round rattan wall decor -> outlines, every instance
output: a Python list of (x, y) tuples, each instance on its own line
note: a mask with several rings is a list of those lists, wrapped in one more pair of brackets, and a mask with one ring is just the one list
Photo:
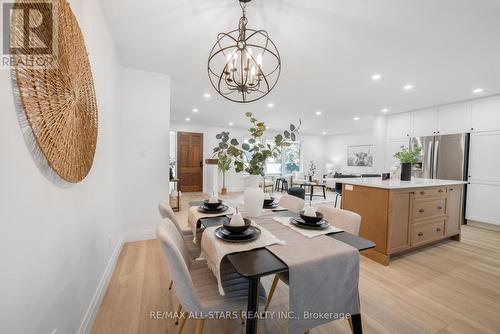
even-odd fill
[[(57, 65), (49, 68), (35, 68), (23, 62), (15, 63), (12, 68), (15, 96), (17, 93), (18, 115), (23, 113), (33, 138), (32, 144), (37, 146), (38, 151), (46, 160), (46, 165), (63, 180), (70, 183), (76, 183), (82, 181), (88, 174), (92, 166), (96, 148), (98, 129), (98, 111), (91, 68), (81, 30), (75, 17), (67, 1), (63, 0), (53, 0), (56, 9), (53, 13), (56, 26), (41, 33), (53, 34), (57, 42), (56, 50)], [(11, 39), (23, 34), (23, 20), (17, 20), (12, 16), (11, 21)], [(14, 55), (29, 54), (30, 50), (22, 49), (15, 51)], [(30, 21), (37, 18), (30, 16)], [(15, 4), (23, 2), (18, 0)]]

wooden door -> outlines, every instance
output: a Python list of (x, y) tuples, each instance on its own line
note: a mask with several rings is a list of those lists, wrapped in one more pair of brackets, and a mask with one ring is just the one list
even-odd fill
[(177, 137), (177, 166), (180, 190), (184, 192), (201, 192), (203, 187), (203, 134), (201, 133), (178, 132)]

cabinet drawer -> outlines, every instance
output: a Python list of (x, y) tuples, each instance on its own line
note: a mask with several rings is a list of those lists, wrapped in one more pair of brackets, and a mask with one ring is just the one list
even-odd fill
[(416, 246), (429, 242), (440, 239), (444, 237), (444, 230), (445, 220), (443, 219), (441, 220), (435, 220), (430, 222), (415, 224), (412, 226), (412, 230), (411, 245)]
[(415, 194), (414, 198), (420, 198), (433, 197), (446, 195), (447, 191), (447, 187), (434, 187), (432, 188), (426, 188), (416, 189), (414, 193)]
[(435, 217), (444, 216), (446, 212), (446, 197), (441, 199), (423, 200), (415, 200), (413, 204), (413, 221), (418, 220), (431, 218)]

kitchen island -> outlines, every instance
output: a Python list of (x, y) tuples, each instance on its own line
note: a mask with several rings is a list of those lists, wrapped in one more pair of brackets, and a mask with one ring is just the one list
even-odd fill
[(359, 235), (376, 243), (376, 248), (367, 251), (364, 255), (384, 265), (389, 265), (391, 258), (404, 253), (441, 240), (449, 238), (460, 241), (460, 229), (463, 219), (464, 181), (456, 181), (432, 179), (412, 179), (412, 181), (386, 180), (378, 178), (335, 178), (335, 182), (342, 183), (342, 208), (360, 214), (362, 219)]

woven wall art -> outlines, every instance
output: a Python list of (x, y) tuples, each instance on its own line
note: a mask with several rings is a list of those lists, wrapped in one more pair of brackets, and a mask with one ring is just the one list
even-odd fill
[[(57, 24), (53, 32), (57, 41), (57, 65), (53, 68), (34, 68), (20, 62), (13, 65), (13, 75), (15, 95), (17, 94), (18, 114), (24, 113), (26, 120), (25, 125), (29, 127), (33, 139), (29, 145), (36, 145), (38, 151), (46, 160), (46, 165), (63, 180), (70, 183), (76, 183), (82, 181), (91, 169), (95, 153), (98, 129), (98, 111), (91, 69), (82, 33), (75, 17), (68, 3), (64, 0), (54, 0), (57, 9), (54, 13)], [(22, 37), (24, 33), (23, 20), (12, 16), (11, 23), (11, 40)], [(52, 29), (48, 27), (41, 33), (52, 34)], [(16, 53), (29, 54), (30, 50), (21, 50)], [(37, 20), (36, 16), (30, 16), (30, 20)], [(23, 1), (16, 1), (17, 5)]]

